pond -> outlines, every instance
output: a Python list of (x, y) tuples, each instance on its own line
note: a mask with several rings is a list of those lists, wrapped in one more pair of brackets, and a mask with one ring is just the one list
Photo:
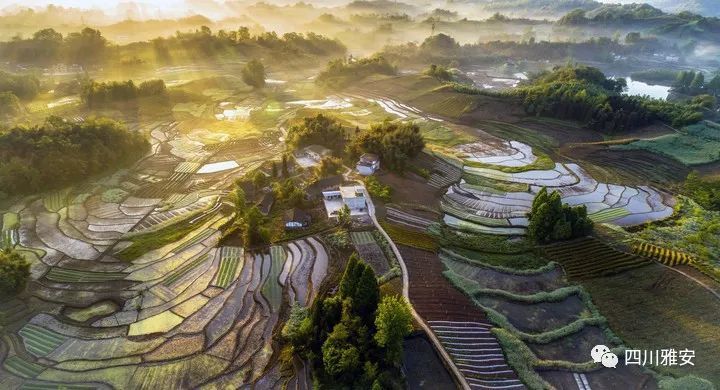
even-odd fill
[(660, 85), (651, 85), (640, 81), (634, 80), (630, 77), (626, 77), (627, 85), (628, 86), (626, 94), (629, 95), (643, 96), (647, 95), (653, 98), (665, 100), (668, 96), (671, 88), (672, 87)]

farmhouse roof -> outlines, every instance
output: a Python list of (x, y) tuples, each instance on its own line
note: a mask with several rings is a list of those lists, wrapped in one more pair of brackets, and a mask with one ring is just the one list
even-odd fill
[(360, 198), (364, 197), (364, 193), (362, 187), (360, 186), (341, 186), (340, 189), (341, 195), (343, 199), (347, 199)]
[(372, 166), (379, 161), (379, 157), (375, 154), (369, 153), (364, 153), (360, 158), (357, 164), (357, 165), (368, 166)]
[(296, 208), (286, 210), (285, 215), (285, 223), (294, 222), (298, 222), (304, 225), (306, 225), (310, 223), (312, 219), (310, 214), (303, 210)]
[(320, 145), (315, 144), (307, 146), (304, 150), (307, 152), (312, 152), (322, 156), (323, 155), (329, 154), (331, 151), (327, 148), (321, 145)]
[(316, 181), (307, 187), (306, 190), (307, 195), (313, 197), (320, 196), (323, 191), (330, 188), (335, 188), (342, 184), (344, 180), (343, 175), (334, 175)]

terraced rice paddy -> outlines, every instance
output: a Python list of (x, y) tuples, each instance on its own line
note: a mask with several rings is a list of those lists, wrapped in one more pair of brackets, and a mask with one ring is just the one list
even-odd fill
[(583, 238), (581, 239), (546, 246), (544, 250), (549, 258), (561, 264), (565, 270), (568, 277), (580, 279), (609, 275), (649, 264), (650, 260), (639, 256), (619, 251), (594, 238)]
[(216, 278), (215, 285), (222, 288), (227, 288), (237, 275), (238, 267), (241, 266), (244, 253), (243, 248), (233, 247), (223, 247), (221, 250), (221, 257), (219, 270)]
[(13, 356), (6, 359), (4, 363), (4, 367), (9, 371), (15, 374), (25, 378), (35, 378), (38, 374), (44, 370), (43, 366), (24, 360), (16, 356)]
[(530, 190), (526, 192), (512, 192), (493, 190), (486, 187), (462, 183), (456, 184), (450, 187), (443, 199), (442, 206), (446, 214), (445, 223), (459, 229), (484, 233), (513, 235), (522, 234), (528, 223), (526, 216), (529, 211), (535, 194), (543, 187), (559, 192), (564, 202), (572, 206), (585, 205), (592, 220), (599, 223), (610, 223), (622, 226), (632, 226), (669, 217), (673, 212), (674, 198), (649, 186), (630, 187), (598, 183), (576, 164), (556, 164), (556, 169), (545, 171), (528, 171), (517, 173), (508, 173), (487, 168), (465, 167), (465, 172), (478, 177), (477, 181), (482, 182), (483, 178), (515, 184), (529, 185)]
[(28, 324), (21, 329), (18, 333), (22, 337), (26, 350), (37, 357), (47, 356), (67, 340), (67, 338), (55, 332), (30, 324)]
[[(238, 161), (239, 169), (254, 167), (278, 146), (276, 132), (258, 142), (218, 141), (210, 148), (196, 140), (178, 139), (177, 123), (159, 122), (148, 127), (153, 139), (153, 153), (130, 169), (79, 188), (21, 200), (4, 214), (3, 233), (6, 243), (17, 244), (37, 258), (32, 264), (33, 288), (28, 290), (32, 306), (19, 299), (0, 303), (0, 318), (4, 334), (1, 342), (0, 387), (36, 389), (151, 388), (194, 388), (202, 385), (217, 388), (239, 388), (253, 385), (276, 367), (273, 335), (278, 329), (281, 309), (298, 300), (310, 306), (327, 274), (329, 260), (322, 243), (312, 237), (270, 249), (270, 254), (246, 253), (240, 248), (218, 246), (219, 230), (230, 214), (218, 200), (232, 180), (224, 172), (196, 173), (209, 158)], [(122, 261), (117, 254), (138, 243), (143, 245), (135, 255)], [(297, 388), (309, 388), (306, 371), (294, 375)], [(118, 187), (126, 192), (121, 200), (101, 195)], [(285, 373), (270, 382), (278, 385), (291, 379)], [(175, 228), (180, 220), (184, 224), (179, 237)], [(241, 148), (243, 156), (233, 156)], [(243, 160), (252, 154), (252, 162)]]
[(48, 280), (59, 282), (71, 282), (75, 283), (90, 282), (103, 282), (122, 279), (128, 275), (124, 273), (106, 272), (101, 272), (83, 271), (57, 267), (53, 267), (45, 276)]

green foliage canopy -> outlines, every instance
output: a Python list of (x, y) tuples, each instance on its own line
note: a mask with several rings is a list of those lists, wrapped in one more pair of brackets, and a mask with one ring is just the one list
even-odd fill
[(7, 294), (13, 294), (21, 292), (25, 287), (30, 274), (30, 264), (16, 251), (9, 249), (4, 249), (0, 254), (0, 293)]
[(50, 190), (66, 186), (107, 170), (129, 165), (149, 151), (150, 146), (147, 140), (140, 134), (131, 132), (118, 122), (108, 119), (89, 119), (82, 123), (70, 122), (58, 117), (49, 117), (42, 125), (30, 127), (15, 127), (0, 135), (0, 187), (9, 194), (23, 194)]
[(581, 206), (571, 207), (562, 203), (559, 192), (555, 192), (548, 194), (547, 188), (543, 187), (533, 200), (529, 220), (528, 233), (530, 237), (541, 243), (555, 241), (564, 240), (588, 235), (593, 230), (593, 222), (587, 217), (587, 210), (585, 206)]

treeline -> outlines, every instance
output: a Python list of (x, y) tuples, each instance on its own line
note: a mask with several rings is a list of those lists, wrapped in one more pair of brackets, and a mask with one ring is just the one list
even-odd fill
[(703, 117), (697, 104), (681, 104), (643, 97), (625, 95), (621, 93), (626, 86), (624, 79), (609, 79), (598, 69), (581, 65), (575, 66), (556, 67), (553, 71), (539, 74), (525, 86), (520, 87), (507, 93), (521, 98), (526, 110), (529, 114), (576, 120), (586, 123), (590, 128), (610, 133), (617, 133), (646, 125), (658, 120), (680, 127), (700, 121)]
[(58, 117), (49, 117), (42, 125), (30, 127), (18, 126), (0, 134), (0, 189), (7, 194), (23, 194), (40, 192), (64, 187), (105, 171), (128, 165), (132, 163), (149, 151), (149, 143), (142, 135), (128, 131), (124, 126), (115, 121), (107, 119), (89, 119), (82, 123), (73, 123)]
[(347, 49), (340, 41), (310, 32), (305, 34), (297, 33), (286, 33), (280, 36), (275, 32), (266, 32), (253, 36), (247, 27), (241, 27), (237, 30), (233, 31), (220, 30), (215, 34), (208, 27), (204, 26), (193, 32), (177, 32), (174, 37), (153, 39), (152, 44), (157, 57), (161, 61), (172, 61), (173, 53), (181, 51), (184, 56), (188, 56), (193, 59), (206, 60), (230, 53), (247, 55), (257, 57), (260, 51), (271, 51), (278, 61), (286, 61), (314, 56), (328, 57), (344, 55)]
[(131, 80), (123, 82), (107, 82), (99, 83), (91, 80), (83, 85), (81, 89), (81, 99), (86, 103), (89, 108), (95, 108), (104, 106), (115, 103), (129, 102), (142, 97), (163, 96), (167, 96), (167, 89), (163, 80), (150, 80), (137, 85)]
[(368, 58), (355, 59), (351, 57), (350, 59), (338, 59), (330, 62), (325, 70), (318, 75), (316, 82), (320, 85), (337, 88), (342, 88), (354, 82), (362, 80), (367, 77), (374, 74), (393, 75), (397, 73), (397, 69), (384, 57), (380, 55), (376, 55)]
[(720, 72), (707, 82), (703, 71), (679, 71), (673, 84), (673, 89), (684, 94), (692, 95), (709, 94), (715, 96), (720, 96)]
[(79, 64), (85, 66), (95, 64), (102, 61), (109, 45), (99, 30), (85, 28), (79, 32), (71, 33), (65, 36), (53, 29), (49, 28), (37, 31), (30, 39), (14, 39), (8, 42), (0, 42), (0, 58), (12, 62), (42, 65), (49, 65), (60, 63)]
[[(157, 38), (149, 42), (137, 42), (122, 46), (111, 45), (99, 30), (86, 28), (79, 32), (71, 33), (66, 36), (52, 29), (44, 29), (35, 33), (31, 38), (0, 42), (0, 59), (11, 62), (47, 66), (60, 63), (78, 64), (86, 67), (114, 61), (127, 64), (142, 63), (148, 60), (156, 60), (162, 63), (173, 63), (177, 57), (186, 60), (208, 60), (224, 55), (244, 55), (259, 57), (268, 51), (279, 61), (286, 61), (314, 56), (331, 57), (343, 56), (347, 49), (341, 42), (313, 33), (288, 33), (280, 35), (274, 32), (267, 32), (252, 36), (246, 26), (233, 31), (220, 30), (215, 34), (208, 27), (204, 26), (194, 32), (177, 32), (175, 36), (167, 38)], [(156, 58), (146, 58), (148, 53), (152, 53)]]
[(602, 61), (613, 61), (613, 55), (633, 56), (642, 53), (653, 53), (661, 50), (666, 52), (670, 51), (679, 55), (680, 51), (662, 44), (658, 39), (650, 37), (637, 38), (634, 34), (630, 33), (624, 40), (601, 37), (593, 38), (579, 42), (562, 42), (536, 41), (534, 37), (523, 41), (492, 41), (461, 45), (451, 36), (441, 33), (427, 38), (424, 42), (419, 45), (414, 43), (385, 47), (382, 53), (388, 60), (395, 62), (411, 60), (424, 62), (445, 63), (456, 61), (460, 64), (503, 60), (507, 58), (523, 58), (527, 60), (561, 60), (567, 58), (573, 58)]
[(377, 280), (372, 268), (353, 254), (350, 258), (339, 285), (339, 291), (332, 296), (316, 299), (310, 311), (298, 305), (293, 306), (290, 317), (282, 331), (283, 338), (288, 341), (291, 348), (290, 357), (295, 352), (312, 363), (317, 388), (338, 389), (405, 389), (401, 368), (404, 337), (412, 331), (412, 317), (409, 306), (402, 297), (386, 296), (381, 300)]
[(40, 82), (38, 78), (32, 75), (17, 75), (6, 72), (0, 71), (0, 93), (4, 92), (11, 93), (20, 99), (25, 100), (30, 100), (38, 95), (40, 88)]

